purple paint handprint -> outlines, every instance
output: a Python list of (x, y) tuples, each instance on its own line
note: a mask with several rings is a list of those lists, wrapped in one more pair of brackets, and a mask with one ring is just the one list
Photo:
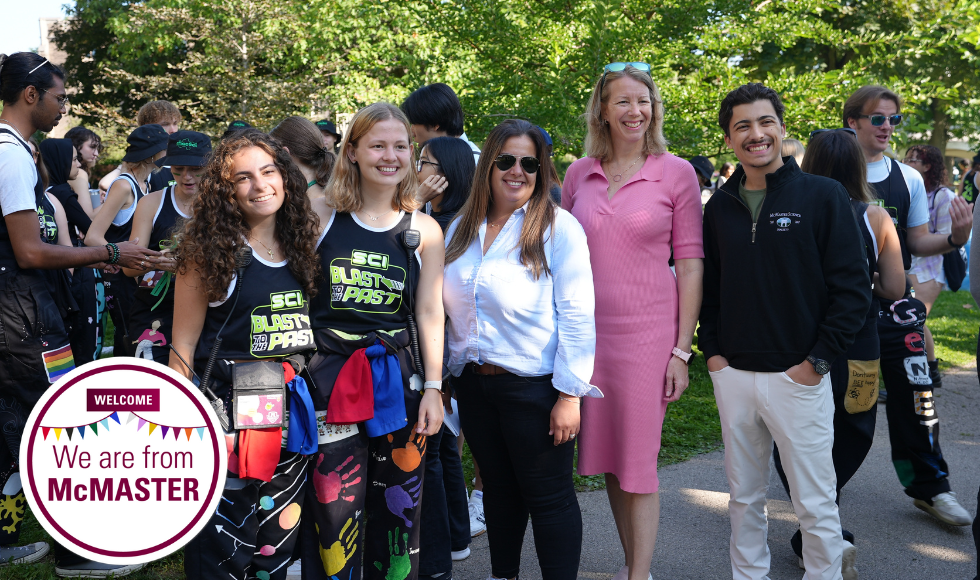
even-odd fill
[[(385, 490), (385, 498), (388, 509), (395, 515), (403, 519), (407, 527), (412, 527), (412, 523), (410, 519), (405, 516), (404, 512), (418, 506), (422, 483), (417, 476), (413, 476), (403, 484), (395, 486), (389, 487)], [(405, 488), (418, 480), (418, 484), (406, 490)]]

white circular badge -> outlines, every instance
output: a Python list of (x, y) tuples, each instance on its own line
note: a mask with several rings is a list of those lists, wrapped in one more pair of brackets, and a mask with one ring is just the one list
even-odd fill
[(227, 449), (219, 422), (207, 399), (190, 381), (166, 366), (136, 358), (116, 358), (92, 362), (69, 372), (48, 389), (35, 406), (27, 422), (20, 451), (20, 470), (25, 494), (36, 518), (54, 539), (82, 557), (109, 564), (134, 564), (157, 560), (181, 548), (206, 525), (221, 498), (226, 473)]

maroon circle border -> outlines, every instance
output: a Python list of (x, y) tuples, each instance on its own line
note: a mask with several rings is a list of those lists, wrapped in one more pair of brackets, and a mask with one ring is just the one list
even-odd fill
[(198, 523), (212, 501), (218, 481), (220, 461), (219, 448), (219, 439), (205, 409), (196, 397), (190, 395), (186, 387), (160, 371), (126, 363), (114, 363), (100, 368), (87, 371), (73, 378), (57, 390), (41, 410), (29, 436), (27, 474), (32, 489), (38, 489), (35, 483), (32, 463), (34, 446), (41, 419), (56, 399), (70, 387), (81, 380), (100, 373), (113, 370), (131, 370), (150, 374), (176, 387), (187, 396), (206, 420), (208, 430), (214, 440), (214, 466), (211, 486), (208, 492), (207, 499), (189, 524), (168, 540), (149, 548), (133, 551), (115, 551), (98, 548), (81, 541), (65, 531), (48, 512), (41, 498), (41, 494), (34, 493), (37, 507), (44, 515), (47, 521), (67, 539), (77, 546), (100, 555), (121, 558), (130, 558), (157, 552), (180, 540)]

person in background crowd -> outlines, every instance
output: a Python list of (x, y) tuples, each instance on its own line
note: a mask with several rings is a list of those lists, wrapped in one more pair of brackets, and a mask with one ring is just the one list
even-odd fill
[[(561, 206), (561, 191), (562, 183), (557, 169), (552, 162), (552, 186), (549, 193), (557, 205)], [(545, 140), (547, 153), (549, 157), (553, 159), (554, 155), (553, 150), (553, 142), (551, 136), (546, 130), (539, 126), (535, 126), (542, 134)]]
[(714, 173), (714, 166), (707, 157), (701, 156), (695, 156), (690, 159), (690, 163), (694, 167), (699, 185), (701, 205), (703, 206), (715, 191), (712, 185), (711, 179)]
[(313, 200), (324, 196), (325, 188), (330, 178), (336, 159), (332, 146), (327, 146), (321, 138), (320, 132), (312, 122), (302, 117), (292, 116), (285, 119), (271, 131), (270, 135), (281, 142), (307, 180), (307, 195)]
[(978, 173), (980, 173), (980, 153), (972, 159), (972, 165), (967, 172), (963, 171), (958, 193), (966, 201), (970, 203), (975, 203), (980, 195), (980, 183), (978, 183)]
[[(71, 281), (71, 293), (79, 309), (79, 314), (71, 321), (70, 340), (76, 365), (80, 365), (97, 359), (101, 351), (104, 328), (104, 290), (102, 282), (101, 270), (81, 267), (73, 270)], [(39, 148), (48, 168), (49, 180), (48, 196), (54, 196), (64, 210), (60, 212), (65, 218), (64, 232), (70, 246), (82, 246), (75, 234), (76, 230), (86, 232), (91, 222), (83, 207), (78, 202), (79, 197), (70, 185), (81, 168), (81, 159), (71, 141), (67, 139), (44, 139)]]
[[(148, 125), (160, 125), (168, 135), (179, 131), (179, 126), (181, 119), (180, 111), (173, 103), (163, 100), (149, 101), (141, 107), (137, 114), (137, 125), (140, 127)], [(174, 184), (174, 179), (168, 168), (164, 167), (150, 177), (148, 191), (157, 191)], [(114, 170), (101, 179), (99, 183), (99, 189), (108, 192), (110, 186), (118, 177), (123, 170), (122, 164)]]
[(543, 580), (572, 580), (577, 578), (582, 545), (582, 521), (573, 483), (574, 440), (580, 429), (580, 397), (602, 395), (591, 383), (595, 350), (594, 293), (588, 245), (582, 228), (569, 213), (556, 207), (550, 196), (551, 164), (542, 133), (528, 121), (508, 119), (489, 133), (477, 170), (471, 195), (447, 231), (446, 278), (443, 296), (449, 321), (449, 368), (459, 404), (461, 425), (483, 477), (491, 560), (491, 578), (512, 580), (519, 577), (522, 547), (529, 514)]
[[(824, 129), (812, 132), (801, 170), (805, 173), (827, 177), (843, 185), (850, 198), (851, 207), (858, 219), (868, 264), (869, 281), (879, 274), (873, 288), (874, 294), (892, 300), (901, 298), (905, 291), (905, 278), (897, 232), (887, 212), (877, 205), (870, 205), (874, 200), (874, 191), (867, 182), (865, 158), (852, 129)], [(833, 458), (836, 476), (837, 502), (839, 507), (841, 490), (860, 467), (872, 446), (877, 413), (878, 372), (880, 353), (877, 331), (877, 321), (880, 307), (874, 295), (863, 326), (848, 349), (832, 363), (830, 375), (835, 407)], [(844, 544), (842, 563), (842, 580), (857, 580), (855, 539), (851, 532), (842, 529)], [(777, 446), (774, 450), (774, 463), (788, 495), (792, 496)], [(802, 532), (798, 530), (790, 541), (802, 568)]]
[[(158, 168), (154, 163), (165, 155), (169, 134), (159, 125), (151, 124), (138, 127), (127, 137), (128, 145), (119, 174), (111, 183), (105, 200), (85, 236), (85, 245), (92, 247), (102, 246), (108, 242), (117, 243), (130, 240), (134, 215), (138, 203), (149, 191), (149, 178)], [(130, 335), (127, 324), (131, 303), (138, 285), (135, 280), (119, 271), (106, 273), (106, 305), (114, 325), (113, 356), (124, 356), (133, 353)], [(140, 265), (140, 269), (144, 269), (145, 263)]]
[[(426, 499), (422, 504), (421, 527), (425, 532), (421, 538), (419, 576), (423, 577), (452, 579), (452, 561), (464, 559), (470, 554), (469, 546), (471, 535), (467, 493), (457, 439), (446, 422), (441, 431), (428, 439), (423, 495)], [(469, 197), (475, 170), (472, 152), (466, 142), (454, 137), (437, 137), (427, 141), (420, 152), (417, 169), (420, 184), (418, 198), (425, 203), (425, 212), (433, 217), (444, 232)], [(451, 384), (444, 384), (444, 402), (451, 392)], [(453, 400), (444, 405), (448, 413), (453, 413)], [(444, 367), (444, 383), (449, 383), (449, 375)]]
[[(284, 372), (285, 388), (290, 391), (288, 438), (284, 439), (281, 423), (262, 428), (241, 429), (226, 435), (231, 453), (222, 501), (209, 523), (184, 549), (184, 573), (189, 578), (212, 580), (232, 578), (284, 579), (297, 537), (298, 517), (268, 515), (298, 513), (303, 505), (309, 455), (315, 451), (316, 421), (309, 404), (299, 413), (309, 399), (306, 383), (293, 377), (314, 347), (309, 321), (308, 301), (315, 293), (321, 267), (314, 252), (319, 226), (306, 194), (306, 180), (278, 141), (252, 128), (238, 132), (220, 143), (205, 170), (193, 215), (185, 226), (174, 254), (176, 275), (174, 305), (173, 351), (169, 366), (189, 379), (196, 373), (231, 411), (233, 368), (243, 364), (268, 365), (272, 372)], [(291, 316), (294, 340), (282, 340), (281, 327), (272, 320)], [(271, 296), (300, 296), (300, 300), (285, 300), (285, 308), (270, 304)], [(272, 553), (253, 547), (274, 546)], [(174, 158), (192, 167), (191, 159)], [(193, 371), (183, 361), (193, 361)], [(213, 374), (206, 373), (212, 360)], [(231, 415), (235, 428), (240, 420)]]
[[(67, 111), (68, 95), (65, 90), (63, 71), (36, 53), (21, 52), (9, 56), (0, 54), (0, 98), (3, 102), (0, 123), (0, 233), (0, 320), (8, 338), (0, 346), (0, 424), (4, 426), (0, 431), (0, 501), (7, 507), (0, 519), (0, 565), (37, 562), (49, 552), (49, 545), (43, 541), (16, 547), (27, 507), (19, 472), (19, 451), (26, 420), (40, 397), (52, 382), (44, 354), (57, 353), (66, 373), (74, 367), (69, 339), (57, 304), (49, 291), (43, 271), (95, 265), (105, 261), (131, 266), (142, 260), (156, 261), (158, 254), (127, 243), (96, 248), (76, 248), (44, 243), (39, 234), (38, 196), (35, 191), (38, 175), (26, 136), (51, 131)], [(56, 545), (56, 575), (63, 576), (111, 574), (122, 577), (143, 567), (110, 565), (87, 561)]]
[[(972, 244), (971, 249), (969, 263), (969, 267), (970, 291), (975, 301), (980, 305), (980, 244)], [(973, 580), (980, 580), (980, 518), (974, 518), (972, 526), (972, 532), (976, 551), (975, 558), (977, 562), (977, 574)], [(972, 227), (973, 231), (980, 232), (980, 211), (974, 211)], [(977, 367), (978, 379), (980, 379), (980, 342), (978, 342), (977, 353)], [(980, 490), (978, 490), (978, 505), (980, 505)]]
[(798, 166), (801, 165), (805, 154), (805, 148), (799, 140), (795, 139), (784, 139), (782, 146), (781, 153), (782, 157), (793, 156)]
[(92, 172), (102, 151), (101, 139), (96, 133), (82, 126), (71, 128), (64, 136), (71, 141), (77, 152), (81, 163), (81, 167), (76, 177), (71, 180), (70, 185), (73, 191), (78, 195), (77, 202), (91, 220), (95, 213), (90, 192)]
[[(920, 332), (926, 317), (925, 307), (908, 293), (904, 298), (895, 302), (880, 300), (883, 315), (879, 317), (879, 338), (882, 360), (881, 369), (883, 382), (888, 395), (885, 399), (893, 463), (900, 482), (916, 507), (949, 525), (969, 525), (972, 519), (955, 498), (949, 483), (949, 468), (943, 456), (940, 444), (939, 419), (925, 357), (917, 344), (905, 339), (911, 333)], [(842, 113), (843, 125), (854, 130), (865, 155), (869, 183), (875, 188), (877, 200), (889, 213), (897, 227), (905, 271), (910, 269), (912, 255), (923, 257), (942, 254), (961, 247), (968, 241), (971, 227), (970, 206), (963, 198), (952, 199), (949, 208), (952, 225), (950, 234), (933, 234), (928, 231), (929, 214), (927, 196), (921, 175), (914, 168), (883, 156), (893, 132), (902, 121), (900, 96), (884, 87), (868, 85), (855, 91), (845, 102)]]
[(123, 268), (123, 274), (138, 281), (128, 316), (129, 349), (137, 357), (168, 364), (174, 317), (174, 264), (171, 254), (175, 239), (186, 221), (192, 217), (200, 185), (211, 150), (210, 138), (199, 132), (181, 130), (169, 135), (166, 156), (156, 161), (157, 166), (169, 166), (177, 183), (162, 190), (149, 193), (140, 200), (134, 214), (130, 241), (159, 251), (169, 259), (155, 268)]
[(250, 124), (242, 120), (235, 120), (230, 122), (228, 126), (222, 135), (220, 139), (223, 141), (232, 135), (237, 132), (245, 129), (252, 128)]
[(342, 138), (342, 133), (337, 130), (335, 124), (326, 119), (315, 122), (315, 125), (320, 132), (322, 139), (323, 147), (332, 152), (336, 151), (337, 146)]
[(375, 103), (356, 112), (341, 145), (341, 153), (327, 188), (327, 199), (333, 210), (327, 218), (316, 250), (327, 278), (309, 308), (317, 352), (309, 366), (313, 403), (322, 431), (310, 471), (313, 484), (306, 493), (307, 510), (314, 524), (301, 545), (304, 577), (322, 580), (333, 578), (394, 579), (415, 580), (419, 574), (420, 506), (428, 438), (440, 432), (443, 417), (441, 356), (444, 327), (442, 296), (443, 247), (441, 229), (432, 218), (418, 211), (417, 184), (408, 118), (391, 103)]
[(417, 144), (421, 145), (432, 138), (440, 136), (458, 137), (467, 143), (473, 152), (475, 161), (479, 160), (480, 148), (466, 137), (463, 129), (464, 121), (463, 109), (455, 92), (445, 83), (435, 83), (418, 88), (408, 96), (400, 107), (409, 119), (412, 127), (412, 137)]
[(704, 295), (698, 332), (699, 348), (704, 352), (717, 400), (725, 449), (725, 467), (730, 487), (731, 555), (733, 577), (763, 579), (770, 571), (770, 553), (767, 541), (766, 498), (773, 442), (778, 446), (802, 532), (802, 552), (807, 580), (840, 580), (844, 547), (836, 497), (833, 455), (833, 395), (830, 378), (831, 363), (844, 353), (864, 325), (871, 303), (871, 286), (862, 239), (844, 187), (831, 179), (802, 172), (792, 156), (781, 157), (781, 143), (785, 132), (783, 104), (775, 90), (753, 82), (731, 91), (720, 104), (719, 124), (740, 164), (728, 183), (710, 199), (704, 210)]
[[(952, 220), (949, 212), (952, 201), (957, 195), (947, 187), (947, 175), (942, 153), (936, 147), (925, 145), (918, 145), (908, 148), (903, 162), (918, 171), (923, 177), (929, 209), (928, 233), (948, 235), (952, 233)], [(924, 257), (913, 256), (908, 275), (916, 296), (925, 306), (927, 317), (946, 282), (943, 265), (944, 259), (942, 255)], [(923, 324), (925, 348), (933, 389), (942, 387), (942, 381), (936, 357), (934, 340), (928, 324)]]
[[(587, 236), (595, 282), (596, 362), (592, 381), (606, 396), (585, 402), (577, 468), (582, 475), (604, 474), (608, 498), (623, 548), (625, 564), (615, 576), (616, 580), (645, 580), (649, 576), (659, 523), (659, 487), (657, 464), (664, 413), (669, 402), (678, 400), (688, 385), (688, 369), (701, 294), (702, 259), (701, 216), (696, 172), (691, 164), (666, 152), (663, 130), (664, 110), (660, 94), (645, 63), (608, 64), (593, 90), (585, 115), (588, 125), (586, 156), (569, 166), (562, 196), (564, 207), (580, 222)], [(672, 251), (676, 260), (676, 279), (667, 264)]]
[[(447, 136), (460, 138), (470, 147), (474, 158), (474, 165), (478, 163), (480, 155), (480, 148), (466, 137), (464, 130), (464, 111), (456, 93), (445, 83), (436, 83), (421, 87), (409, 95), (400, 107), (411, 123), (413, 140), (420, 146), (434, 137)], [(486, 528), (483, 504), (483, 486), (479, 465), (474, 461), (475, 480), (473, 492), (469, 500), (470, 522), (471, 534), (475, 537), (485, 532)], [(458, 443), (461, 450), (464, 438), (461, 436)], [(440, 184), (433, 184), (437, 189)]]
[(715, 183), (715, 191), (719, 190), (730, 177), (734, 173), (735, 167), (731, 162), (725, 162), (719, 170), (719, 175)]

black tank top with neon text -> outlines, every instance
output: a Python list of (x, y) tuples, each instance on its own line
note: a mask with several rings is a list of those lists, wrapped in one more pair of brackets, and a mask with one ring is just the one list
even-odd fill
[(195, 366), (199, 374), (203, 372), (219, 329), (227, 318), (228, 322), (220, 334), (222, 341), (217, 354), (217, 359), (236, 360), (270, 360), (314, 349), (314, 344), (306, 294), (287, 266), (287, 262), (271, 263), (260, 258), (253, 250), (251, 263), (245, 268), (242, 280), (234, 279), (225, 300), (219, 304), (213, 303), (209, 305), (195, 354)]
[[(402, 232), (411, 228), (413, 213), (403, 213), (398, 221), (388, 228), (372, 228), (350, 213), (336, 212), (321, 238), (317, 249), (326, 281), (311, 305), (311, 316), (314, 333), (328, 328), (354, 334), (366, 334), (373, 331), (405, 329), (407, 325), (407, 309), (403, 293), (407, 279), (408, 261), (407, 252), (401, 240)], [(420, 268), (416, 260), (412, 282), (416, 287)]]

